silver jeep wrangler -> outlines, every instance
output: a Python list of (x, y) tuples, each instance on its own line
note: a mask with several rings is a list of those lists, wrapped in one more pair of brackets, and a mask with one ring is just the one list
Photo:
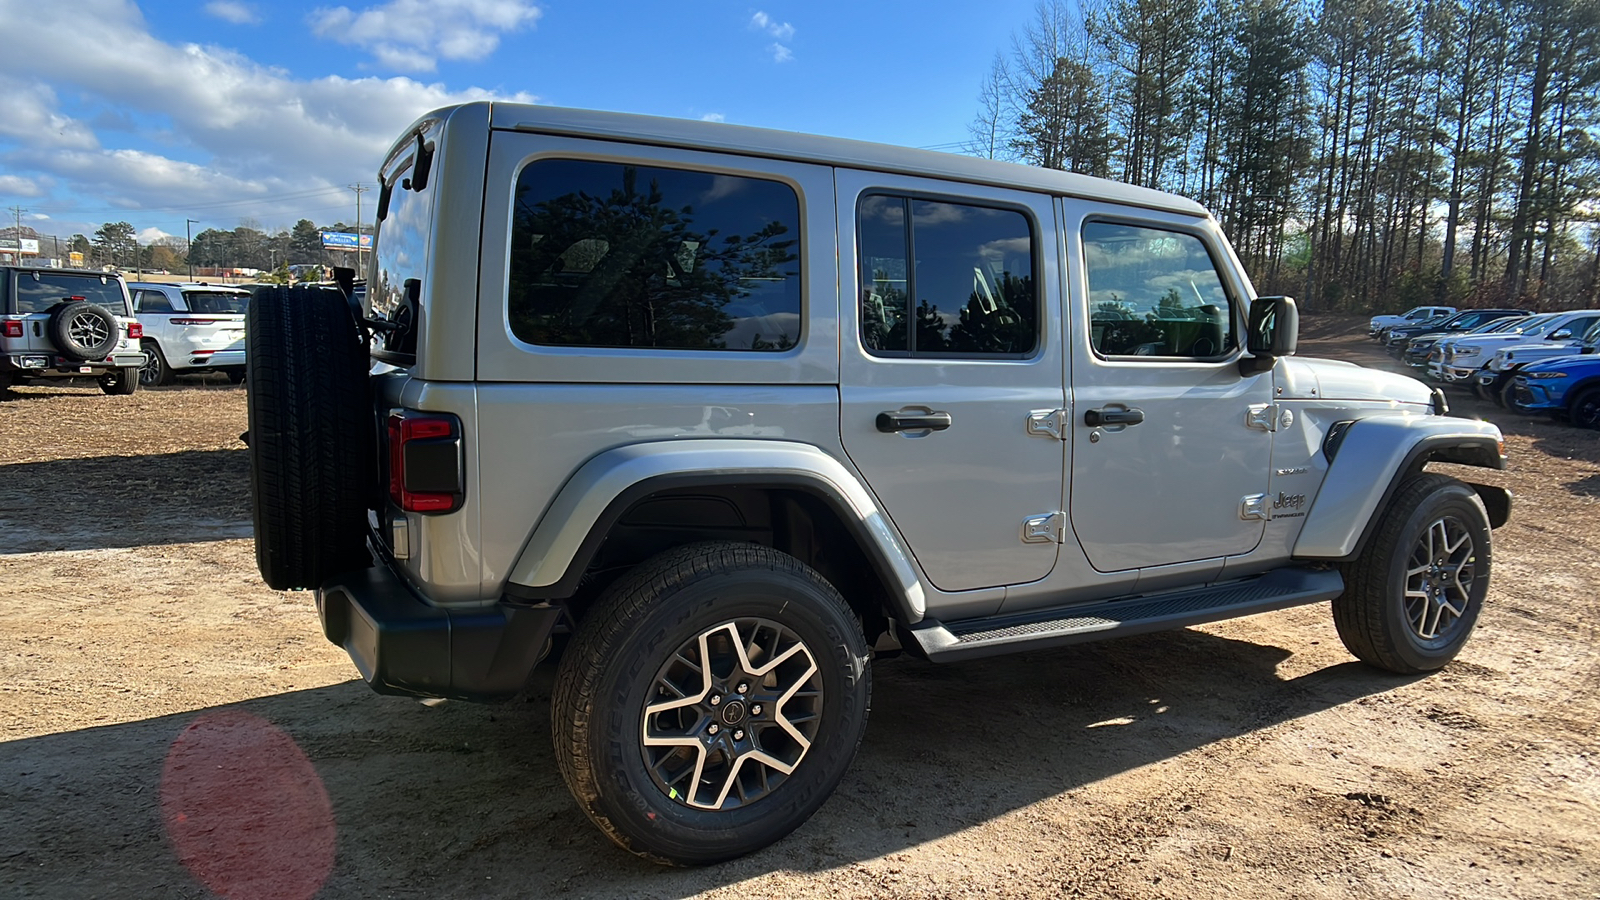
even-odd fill
[(873, 657), (903, 651), (938, 663), (1068, 644), (1330, 601), (1339, 634), (1354, 655), (1382, 669), (1413, 674), (1443, 667), (1469, 638), (1489, 587), (1492, 531), (1510, 514), (1507, 492), (1425, 471), (1429, 461), (1501, 468), (1503, 441), (1492, 424), (1447, 416), (1442, 396), (1414, 380), (1338, 362), (1297, 359), (1293, 300), (1257, 296), (1214, 219), (1180, 197), (1090, 178), (963, 157), (725, 125), (475, 102), (430, 113), (407, 130), (384, 161), (367, 303), (334, 288), (258, 289), (248, 311), (249, 414), (258, 563), (271, 586), (314, 588), (324, 630), (378, 692), (484, 700), (516, 695), (547, 653), (558, 657), (552, 716), (556, 758), (578, 804), (620, 846), (659, 861), (694, 864), (731, 858), (781, 839), (821, 806), (848, 766), (865, 729)]

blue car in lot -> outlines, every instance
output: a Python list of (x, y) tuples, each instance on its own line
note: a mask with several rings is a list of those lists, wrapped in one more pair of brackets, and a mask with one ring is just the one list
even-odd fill
[(1512, 381), (1511, 402), (1517, 410), (1530, 413), (1547, 412), (1553, 416), (1565, 418), (1574, 425), (1589, 428), (1600, 428), (1600, 353), (1577, 356), (1565, 356), (1533, 363), (1520, 370)]

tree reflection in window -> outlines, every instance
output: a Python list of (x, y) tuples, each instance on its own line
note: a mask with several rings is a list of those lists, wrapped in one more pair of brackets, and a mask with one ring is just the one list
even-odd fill
[(518, 178), (513, 216), (508, 305), (512, 333), (530, 344), (705, 350), (784, 351), (799, 341), (801, 318), (797, 196), (789, 186), (777, 182), (702, 172), (573, 160), (541, 160), (527, 166)]
[(1091, 339), (1094, 349), (1103, 355), (1214, 358), (1228, 354), (1237, 346), (1231, 323), (1231, 309), (1228, 295), (1203, 242), (1193, 235), (1155, 228), (1107, 222), (1090, 222), (1084, 225), (1083, 240), (1091, 313)]
[[(862, 342), (868, 351), (881, 355), (915, 354), (944, 355), (994, 354), (1015, 356), (1030, 353), (1037, 343), (1038, 303), (1033, 276), (1032, 236), (1028, 219), (1017, 211), (884, 195), (868, 195), (859, 202), (858, 219), (863, 288), (860, 315)], [(915, 266), (905, 262), (914, 252)]]

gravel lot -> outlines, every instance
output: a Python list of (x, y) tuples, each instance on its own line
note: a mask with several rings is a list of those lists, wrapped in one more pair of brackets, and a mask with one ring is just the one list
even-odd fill
[[(242, 388), (196, 383), (108, 398), (95, 387), (22, 387), (0, 402), (0, 838), (0, 895), (22, 897), (741, 897), (939, 897), (1278, 898), (1600, 898), (1600, 441), (1595, 433), (1515, 416), (1453, 396), (1458, 413), (1494, 419), (1508, 432), (1510, 468), (1473, 476), (1509, 486), (1518, 497), (1511, 524), (1496, 532), (1496, 579), (1476, 636), (1460, 660), (1429, 678), (1397, 678), (1364, 668), (1343, 651), (1324, 604), (1189, 630), (944, 667), (903, 658), (879, 663), (868, 737), (845, 783), (815, 818), (779, 845), (724, 866), (665, 870), (615, 850), (572, 804), (551, 757), (545, 695), (499, 706), (420, 702), (371, 694), (341, 651), (322, 640), (310, 594), (272, 592), (258, 580), (250, 538)], [(1301, 353), (1387, 363), (1353, 319), (1306, 321)]]

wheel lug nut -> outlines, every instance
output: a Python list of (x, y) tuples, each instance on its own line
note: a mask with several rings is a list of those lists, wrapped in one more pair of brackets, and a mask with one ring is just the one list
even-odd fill
[(720, 729), (719, 725), (713, 722), (708, 728), (708, 734), (714, 735), (719, 733)]
[(743, 730), (735, 730), (732, 737), (736, 740), (743, 740), (745, 734)]
[(722, 702), (722, 698), (717, 695), (713, 695), (710, 699), (710, 705), (714, 706), (718, 706)]
[(744, 683), (740, 683), (737, 688), (737, 692), (742, 695), (748, 692), (749, 685)]
[(754, 704), (750, 709), (751, 715), (755, 715), (759, 716), (762, 711), (762, 706), (759, 704)]

